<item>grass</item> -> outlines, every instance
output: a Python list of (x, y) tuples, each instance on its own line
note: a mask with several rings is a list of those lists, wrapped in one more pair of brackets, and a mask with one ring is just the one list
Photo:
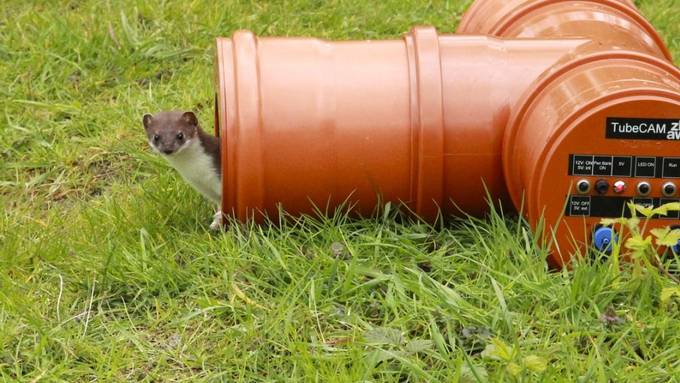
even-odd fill
[[(549, 272), (544, 261), (545, 250), (538, 246), (522, 221), (496, 211), (484, 220), (462, 219), (438, 228), (402, 219), (389, 207), (375, 217), (351, 221), (341, 214), (325, 219), (292, 220), (278, 227), (234, 225), (228, 233), (215, 236), (206, 231), (212, 208), (146, 147), (141, 125), (143, 112), (172, 108), (194, 109), (206, 125), (211, 118), (213, 39), (244, 27), (263, 35), (310, 35), (336, 39), (398, 37), (414, 24), (432, 24), (444, 32), (452, 32), (467, 1), (397, 1), (365, 2), (356, 0), (247, 2), (129, 1), (5, 1), (0, 9), (0, 204), (0, 376), (4, 381), (419, 381), (506, 381), (659, 382), (680, 381), (680, 306), (660, 304), (660, 291), (673, 283), (652, 270), (614, 269), (609, 261), (577, 263), (572, 271)], [(666, 39), (677, 60), (680, 51), (680, 16), (676, 0), (647, 0), (638, 4)]]

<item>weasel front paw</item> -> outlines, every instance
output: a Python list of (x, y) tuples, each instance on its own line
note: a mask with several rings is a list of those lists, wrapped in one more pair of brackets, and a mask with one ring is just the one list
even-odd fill
[(219, 211), (213, 216), (213, 220), (209, 227), (211, 231), (219, 231), (223, 230), (223, 215), (221, 211)]

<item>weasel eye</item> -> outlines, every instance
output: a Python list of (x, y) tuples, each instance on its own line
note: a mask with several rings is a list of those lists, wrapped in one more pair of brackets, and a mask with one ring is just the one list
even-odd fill
[(159, 142), (157, 141), (161, 138), (160, 137), (158, 134), (154, 134), (153, 139), (154, 142)]
[(181, 132), (177, 134), (176, 138), (179, 140), (183, 140), (184, 138), (184, 134)]

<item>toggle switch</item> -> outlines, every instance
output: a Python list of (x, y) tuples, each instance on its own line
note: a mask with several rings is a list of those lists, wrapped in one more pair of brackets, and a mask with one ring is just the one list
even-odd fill
[(590, 183), (588, 180), (582, 179), (577, 182), (576, 187), (577, 191), (581, 194), (585, 194), (589, 192), (591, 187)]

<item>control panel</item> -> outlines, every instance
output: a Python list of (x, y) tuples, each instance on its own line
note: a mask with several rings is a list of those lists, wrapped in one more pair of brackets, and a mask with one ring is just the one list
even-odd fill
[[(584, 255), (593, 248), (605, 253), (613, 250), (612, 243), (626, 243), (631, 233), (619, 224), (603, 225), (602, 219), (630, 216), (630, 203), (652, 207), (680, 201), (680, 71), (676, 68), (649, 62), (638, 66), (635, 58), (629, 62), (625, 57), (618, 63), (608, 52), (596, 63), (586, 56), (579, 60), (583, 66), (564, 72), (557, 71), (523, 101), (521, 107), (515, 112), (503, 143), (503, 163), (506, 182), (515, 206), (522, 206), (532, 227), (543, 230), (540, 239), (551, 248), (549, 262), (562, 267), (576, 254)], [(639, 228), (646, 237), (653, 230), (680, 225), (680, 216), (674, 211), (645, 221)], [(653, 82), (665, 84), (655, 89), (644, 89)], [(637, 81), (658, 71), (654, 80)], [(661, 245), (659, 251), (666, 255), (670, 247)], [(669, 78), (678, 79), (670, 86)]]
[[(596, 154), (570, 154), (568, 161), (568, 174), (573, 180), (573, 190), (569, 195), (565, 210), (567, 216), (611, 218), (630, 216), (631, 212), (626, 204), (631, 201), (642, 206), (654, 207), (673, 202), (680, 202), (678, 187), (680, 183), (680, 157), (634, 156), (627, 156)], [(678, 212), (670, 212), (668, 216), (653, 217), (660, 219), (680, 219)]]
[(579, 176), (603, 176), (624, 177), (647, 178), (673, 178), (680, 179), (680, 157), (629, 156), (584, 155), (578, 154), (573, 154), (569, 156), (569, 175)]

